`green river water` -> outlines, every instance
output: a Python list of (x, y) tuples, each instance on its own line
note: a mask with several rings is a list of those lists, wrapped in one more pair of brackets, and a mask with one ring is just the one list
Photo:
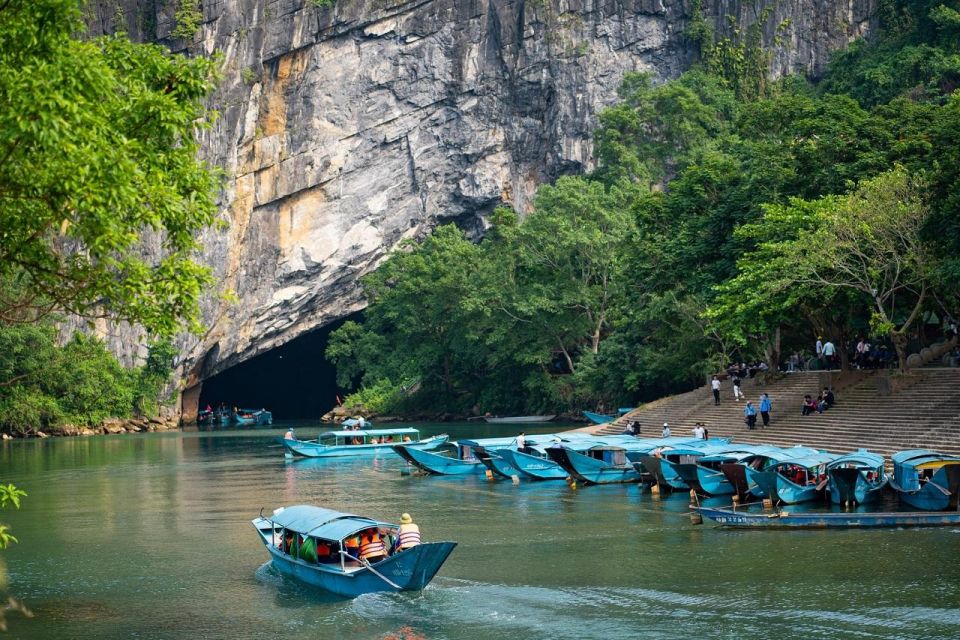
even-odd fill
[[(488, 482), (482, 477), (402, 477), (400, 458), (286, 461), (271, 439), (278, 430), (155, 434), (5, 442), (0, 449), (0, 481), (13, 482), (30, 493), (21, 511), (0, 513), (22, 542), (3, 553), (13, 590), (36, 614), (31, 620), (9, 615), (9, 637), (18, 639), (287, 638), (505, 639), (712, 638), (958, 638), (960, 629), (960, 531), (953, 529), (815, 532), (733, 531), (690, 524), (685, 495), (658, 500), (633, 485), (569, 488), (562, 482)], [(396, 522), (408, 510), (429, 540), (458, 540), (459, 545), (431, 585), (420, 594), (373, 594), (350, 600), (335, 600), (276, 573), (249, 522), (260, 510), (307, 502)], [(507, 435), (516, 429), (473, 424), (425, 425), (425, 434), (446, 430), (453, 436)]]

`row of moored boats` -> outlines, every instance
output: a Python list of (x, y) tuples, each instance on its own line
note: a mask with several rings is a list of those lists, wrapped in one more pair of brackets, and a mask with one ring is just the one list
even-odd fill
[(768, 499), (778, 504), (794, 504), (823, 499), (845, 506), (872, 504), (888, 486), (898, 493), (904, 505), (923, 511), (957, 510), (960, 491), (960, 457), (919, 449), (901, 451), (892, 456), (892, 474), (888, 474), (884, 456), (861, 449), (847, 454), (836, 454), (800, 446), (785, 448), (769, 445), (734, 444), (727, 439), (668, 438), (640, 438), (628, 435), (598, 436), (574, 432), (527, 436), (519, 449), (516, 438), (461, 439), (451, 443), (445, 434), (422, 439), (415, 428), (330, 431), (314, 441), (283, 439), (288, 453), (311, 457), (356, 456), (395, 452), (422, 472), (438, 475), (462, 475), (487, 472), (497, 478), (578, 481), (585, 484), (640, 482), (656, 486), (659, 491), (692, 490), (703, 496), (739, 496), (740, 500)]

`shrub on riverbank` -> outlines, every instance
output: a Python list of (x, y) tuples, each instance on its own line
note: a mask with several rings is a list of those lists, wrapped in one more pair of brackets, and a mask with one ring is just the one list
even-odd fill
[(0, 328), (0, 431), (23, 435), (39, 431), (56, 431), (66, 426), (95, 426), (112, 417), (127, 418), (135, 414), (148, 415), (157, 413), (161, 391), (169, 380), (173, 353), (169, 343), (159, 343), (152, 346), (145, 366), (129, 369), (124, 368), (99, 339), (77, 333), (63, 346), (57, 346), (55, 328), (43, 325), (21, 325)]

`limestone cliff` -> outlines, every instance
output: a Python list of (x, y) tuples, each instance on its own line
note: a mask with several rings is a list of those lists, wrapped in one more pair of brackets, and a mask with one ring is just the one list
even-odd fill
[[(189, 355), (183, 367), (189, 386), (240, 361), (363, 307), (357, 279), (372, 269), (404, 238), (423, 236), (440, 223), (452, 221), (479, 237), (488, 213), (501, 202), (526, 211), (538, 183), (592, 167), (591, 133), (598, 110), (616, 100), (616, 89), (625, 71), (648, 71), (663, 79), (675, 76), (690, 64), (692, 53), (683, 33), (692, 4), (673, 0), (339, 0), (334, 8), (319, 8), (307, 0), (202, 0), (203, 22), (192, 43), (171, 39), (175, 12), (184, 0), (99, 0), (87, 17), (96, 31), (124, 29), (138, 39), (162, 41), (196, 55), (221, 54), (225, 79), (212, 102), (222, 115), (203, 140), (208, 158), (227, 173), (221, 213), (229, 225), (205, 234), (203, 258), (238, 302), (210, 299), (203, 312), (210, 332), (185, 346)], [(768, 21), (768, 32), (787, 18), (791, 21), (774, 59), (774, 74), (819, 69), (830, 51), (869, 31), (875, 0), (781, 0)], [(764, 4), (706, 0), (703, 9), (722, 31), (728, 13), (749, 24)]]

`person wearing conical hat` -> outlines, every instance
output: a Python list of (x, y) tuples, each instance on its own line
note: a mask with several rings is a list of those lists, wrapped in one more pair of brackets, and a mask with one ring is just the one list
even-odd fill
[(409, 513), (402, 513), (400, 520), (400, 525), (398, 535), (397, 550), (402, 551), (409, 549), (421, 543), (421, 536), (419, 528), (413, 521)]

